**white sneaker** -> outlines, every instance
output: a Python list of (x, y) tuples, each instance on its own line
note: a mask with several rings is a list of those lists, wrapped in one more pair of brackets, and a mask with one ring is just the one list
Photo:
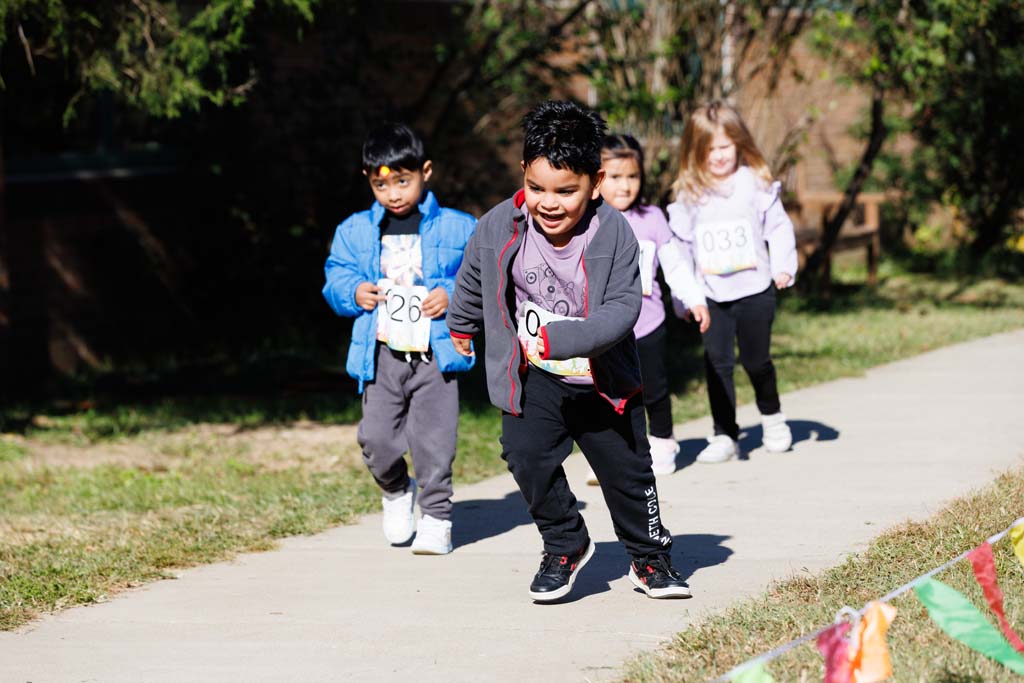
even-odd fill
[(428, 515), (424, 515), (420, 518), (416, 531), (416, 536), (411, 547), (413, 553), (419, 555), (442, 555), (451, 553), (453, 548), (451, 538), (452, 524), (450, 520), (441, 520)]
[(592, 468), (588, 466), (587, 472), (585, 476), (585, 481), (587, 485), (592, 486), (599, 486), (599, 481), (596, 474)]
[(695, 461), (708, 464), (723, 463), (738, 455), (738, 446), (737, 442), (727, 435), (722, 434), (708, 437), (708, 444), (697, 456)]
[(780, 412), (773, 415), (762, 415), (763, 439), (763, 444), (766, 450), (770, 452), (785, 452), (792, 446), (792, 433), (786, 421), (785, 415)]
[(673, 438), (649, 436), (651, 452), (653, 472), (657, 475), (664, 474), (673, 474), (676, 470), (676, 457), (680, 450), (678, 442)]
[(383, 517), (383, 529), (386, 539), (393, 545), (400, 545), (409, 541), (412, 537), (415, 530), (415, 520), (413, 512), (416, 496), (417, 487), (414, 479), (410, 479), (405, 493), (396, 498), (390, 499), (386, 496), (382, 497)]

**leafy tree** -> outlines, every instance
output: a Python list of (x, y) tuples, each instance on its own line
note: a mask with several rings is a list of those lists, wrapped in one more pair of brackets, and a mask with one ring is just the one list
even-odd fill
[(891, 128), (884, 123), (887, 108), (903, 118), (917, 144), (910, 161), (911, 172), (899, 179), (911, 202), (930, 203), (942, 198), (969, 228), (970, 250), (975, 260), (1005, 239), (1006, 230), (1024, 204), (1024, 133), (1018, 123), (1024, 100), (1024, 45), (1018, 40), (1024, 27), (1024, 4), (1018, 0), (944, 0), (937, 2), (909, 2), (905, 0), (843, 2), (839, 10), (819, 10), (814, 38), (819, 49), (836, 59), (852, 82), (872, 92), (869, 133), (861, 159), (846, 189), (845, 201), (826, 226), (823, 248), (810, 261), (812, 267), (821, 262), (854, 204), (858, 192), (869, 177)]
[[(0, 0), (0, 49), (6, 58), (0, 64), (0, 110), (13, 98), (32, 99), (37, 88), (8, 89), (10, 69), (27, 69), (33, 78), (43, 63), (59, 65), (66, 79), (74, 84), (67, 101), (62, 103), (64, 126), (72, 121), (81, 103), (92, 94), (105, 92), (148, 116), (169, 119), (208, 105), (219, 106), (241, 103), (257, 81), (257, 74), (247, 50), (247, 29), (257, 12), (282, 12), (310, 23), (317, 0), (274, 0), (260, 5), (253, 0), (208, 0), (204, 2), (176, 2), (165, 0)], [(37, 235), (11, 235), (2, 214), (4, 203), (4, 139), (0, 132), (0, 349), (0, 374), (15, 376), (15, 381), (4, 383), (7, 390), (20, 381), (35, 384), (49, 373), (45, 317), (23, 310), (12, 298), (7, 253), (18, 240), (39, 240)], [(39, 117), (52, 114), (40, 108)], [(23, 61), (11, 59), (20, 52)]]
[[(583, 67), (596, 92), (598, 104), (614, 127), (632, 132), (643, 140), (651, 166), (649, 173), (654, 199), (665, 199), (676, 172), (677, 156), (675, 147), (688, 113), (698, 104), (713, 99), (730, 98), (755, 77), (765, 79), (771, 92), (786, 67), (796, 68), (789, 59), (791, 50), (811, 20), (814, 0), (763, 1), (759, 0), (698, 0), (692, 3), (667, 0), (627, 1), (600, 2), (590, 9), (589, 22), (581, 37), (589, 52)], [(780, 165), (792, 162), (792, 145), (797, 136), (795, 130), (776, 155)]]
[[(157, 0), (133, 0), (126, 2), (71, 0), (5, 0), (0, 3), (0, 46), (11, 40), (19, 40), (30, 68), (34, 71), (37, 59), (62, 60), (80, 87), (65, 109), (65, 120), (74, 114), (74, 105), (84, 94), (110, 89), (130, 104), (158, 117), (177, 117), (184, 111), (198, 109), (204, 102), (219, 105), (240, 102), (255, 83), (256, 75), (250, 65), (233, 63), (233, 58), (246, 48), (246, 26), (258, 7), (254, 0), (214, 0), (192, 3)], [(316, 0), (272, 0), (269, 8), (292, 11), (310, 23)]]

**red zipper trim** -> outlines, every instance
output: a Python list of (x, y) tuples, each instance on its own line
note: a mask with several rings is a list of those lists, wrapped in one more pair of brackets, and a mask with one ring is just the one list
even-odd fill
[[(518, 236), (518, 221), (513, 220), (513, 236), (504, 246), (499, 254), (498, 262), (499, 272), (499, 286), (497, 292), (497, 303), (506, 329), (511, 330), (508, 320), (503, 307), (502, 297), (505, 284), (505, 271), (502, 266), (502, 262), (504, 255), (509, 247), (515, 242)], [(507, 372), (510, 383), (509, 405), (510, 411), (514, 416), (520, 415), (514, 408), (514, 401), (515, 383), (513, 375), (514, 350), (510, 357)], [(521, 189), (515, 196), (514, 202), (519, 200), (521, 193), (524, 197), (524, 193)]]

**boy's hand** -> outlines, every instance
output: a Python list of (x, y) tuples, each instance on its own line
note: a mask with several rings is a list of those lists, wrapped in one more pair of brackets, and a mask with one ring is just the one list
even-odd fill
[(792, 276), (787, 273), (781, 273), (775, 277), (774, 280), (777, 289), (783, 289), (789, 286), (792, 280)]
[(699, 331), (703, 334), (710, 327), (711, 319), (708, 307), (701, 305), (695, 307), (688, 312), (699, 325)]
[(367, 311), (373, 311), (380, 301), (384, 301), (385, 297), (381, 294), (379, 289), (375, 284), (368, 282), (363, 282), (357, 286), (355, 297), (356, 304)]
[(447, 293), (445, 289), (441, 287), (437, 287), (431, 291), (421, 304), (421, 311), (431, 319), (437, 318), (444, 314), (447, 309), (449, 301)]
[(466, 356), (473, 356), (474, 354), (471, 347), (471, 339), (452, 336), (451, 338), (456, 351), (460, 354)]

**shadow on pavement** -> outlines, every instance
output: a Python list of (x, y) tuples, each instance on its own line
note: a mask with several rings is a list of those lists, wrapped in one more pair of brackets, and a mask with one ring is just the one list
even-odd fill
[[(516, 490), (507, 494), (503, 499), (481, 499), (455, 502), (452, 511), (453, 547), (457, 548), (504, 533), (522, 525), (534, 525), (528, 512), (526, 504), (520, 492)], [(585, 501), (578, 501), (579, 510), (583, 510), (587, 507)], [(538, 562), (541, 545), (539, 533), (536, 539), (538, 551)]]
[[(812, 420), (791, 419), (787, 421), (792, 432), (794, 446), (805, 441), (831, 441), (839, 438), (840, 432), (831, 426)], [(741, 428), (739, 442), (740, 451), (739, 460), (749, 460), (750, 451), (760, 448), (763, 443), (763, 429), (759, 423), (745, 428)], [(680, 451), (676, 460), (677, 471), (694, 464), (697, 456), (707, 444), (706, 439), (684, 439), (679, 441)]]

